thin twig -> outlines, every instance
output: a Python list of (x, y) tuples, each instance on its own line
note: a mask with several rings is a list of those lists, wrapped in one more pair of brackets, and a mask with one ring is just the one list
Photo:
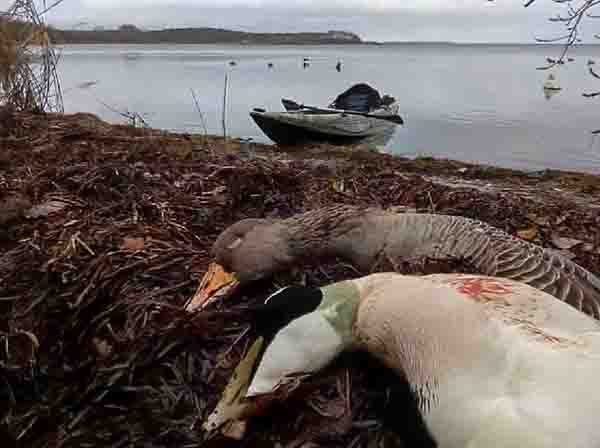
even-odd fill
[(223, 138), (225, 139), (227, 138), (226, 121), (226, 114), (227, 100), (228, 80), (228, 76), (226, 73), (225, 75), (224, 89), (223, 96), (223, 103), (222, 118)]
[(208, 133), (204, 115), (201, 110), (200, 106), (194, 91), (191, 87), (190, 90), (195, 106), (196, 109), (200, 117), (200, 118), (204, 133), (203, 145), (206, 146), (208, 135)]

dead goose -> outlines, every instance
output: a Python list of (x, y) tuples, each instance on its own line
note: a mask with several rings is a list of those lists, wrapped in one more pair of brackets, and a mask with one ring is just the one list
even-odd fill
[(221, 233), (213, 247), (215, 262), (211, 264), (196, 293), (185, 307), (190, 312), (218, 298), (230, 295), (238, 285), (254, 281), (304, 261), (314, 261), (327, 256), (338, 256), (365, 270), (372, 268), (381, 260), (409, 259), (427, 256), (434, 259), (461, 258), (467, 261), (482, 274), (513, 279), (529, 284), (554, 296), (596, 318), (600, 318), (600, 278), (556, 252), (521, 240), (483, 222), (461, 217), (428, 214), (394, 213), (378, 209), (341, 205), (318, 209), (281, 220), (246, 219), (236, 223)]
[[(255, 310), (259, 337), (236, 370), (220, 403), (202, 426), (211, 432), (228, 423), (247, 418), (262, 410), (285, 389), (298, 382), (298, 375), (308, 376), (321, 370), (344, 350), (364, 350), (379, 359), (407, 382), (410, 390), (408, 404), (414, 403), (415, 422), (421, 422), (419, 434), (411, 433), (416, 446), (437, 446), (441, 448), (481, 448), (486, 447), (523, 448), (591, 447), (600, 445), (600, 427), (595, 420), (600, 410), (600, 401), (592, 391), (600, 366), (600, 322), (532, 287), (509, 279), (460, 274), (439, 274), (419, 277), (388, 273), (380, 273), (319, 288), (295, 287), (285, 288), (271, 296), (262, 308)], [(403, 418), (394, 413), (383, 416), (387, 425), (403, 434)]]

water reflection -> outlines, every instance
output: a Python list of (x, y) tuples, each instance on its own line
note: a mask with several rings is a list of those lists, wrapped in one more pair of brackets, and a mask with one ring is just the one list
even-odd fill
[(556, 90), (557, 89), (551, 89), (543, 88), (544, 95), (547, 101), (548, 100), (549, 100), (554, 96), (560, 92), (560, 89)]

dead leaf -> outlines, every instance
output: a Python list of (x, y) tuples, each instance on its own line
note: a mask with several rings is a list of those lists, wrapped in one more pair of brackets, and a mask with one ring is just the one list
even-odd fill
[(517, 235), (522, 239), (529, 241), (533, 240), (537, 235), (538, 232), (537, 227), (530, 227), (532, 228), (517, 230)]
[(578, 245), (583, 243), (583, 241), (573, 238), (561, 237), (557, 235), (553, 235), (552, 240), (553, 244), (559, 249), (568, 250)]
[(586, 252), (591, 252), (593, 253), (600, 254), (600, 247), (596, 247), (593, 243), (585, 243), (582, 249)]
[(562, 250), (558, 252), (560, 252), (562, 256), (570, 260), (574, 259), (576, 258), (576, 254), (568, 250)]
[(143, 250), (145, 246), (145, 239), (143, 238), (124, 238), (123, 242), (120, 248), (123, 250), (136, 251)]
[(546, 226), (550, 225), (550, 221), (549, 217), (545, 216), (540, 216), (534, 213), (530, 213), (526, 216), (530, 221), (540, 226)]

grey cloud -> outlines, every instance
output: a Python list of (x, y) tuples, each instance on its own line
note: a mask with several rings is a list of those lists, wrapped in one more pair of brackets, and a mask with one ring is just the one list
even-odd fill
[[(315, 31), (326, 31), (330, 29), (345, 29), (356, 32), (366, 40), (436, 40), (504, 42), (533, 42), (536, 37), (554, 37), (563, 30), (546, 19), (560, 10), (560, 6), (549, 0), (537, 0), (532, 7), (525, 9), (520, 0), (496, 0), (492, 2), (481, 0), (300, 0), (284, 2), (280, 0), (66, 0), (48, 16), (49, 21), (60, 26), (71, 26), (83, 22), (95, 25), (113, 26), (123, 23), (130, 23), (149, 28), (194, 26), (219, 27), (252, 31), (280, 32)], [(0, 0), (0, 6), (7, 0)]]

